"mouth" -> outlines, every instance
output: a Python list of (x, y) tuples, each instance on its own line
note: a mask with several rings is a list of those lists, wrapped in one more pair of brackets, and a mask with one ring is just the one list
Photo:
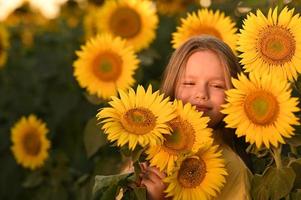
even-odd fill
[(196, 106), (196, 110), (200, 112), (208, 112), (211, 108), (207, 106), (201, 105), (194, 105)]

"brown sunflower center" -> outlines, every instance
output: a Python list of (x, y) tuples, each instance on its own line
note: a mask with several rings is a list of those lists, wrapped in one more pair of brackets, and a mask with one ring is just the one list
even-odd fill
[(279, 111), (279, 107), (278, 102), (275, 96), (272, 94), (268, 92), (264, 91), (258, 91), (250, 94), (246, 97), (244, 107), (245, 112), (249, 119), (254, 123), (260, 125), (268, 125), (274, 122), (276, 119), (278, 115)]
[(257, 46), (258, 50), (265, 61), (272, 64), (279, 65), (283, 64), (291, 60), (294, 54), (295, 54), (296, 46), (296, 42), (294, 37), (291, 32), (287, 29), (279, 26), (268, 26), (260, 32), (260, 36), (258, 40)]
[(190, 34), (191, 36), (204, 35), (209, 35), (214, 36), (220, 39), (222, 39), (222, 37), (219, 31), (218, 32), (215, 28), (208, 26), (201, 26), (203, 27), (198, 27), (194, 29), (191, 30), (191, 34)]
[(149, 110), (145, 108), (132, 108), (134, 109), (129, 109), (123, 116), (122, 120), (121, 121), (124, 128), (131, 133), (138, 135), (143, 135), (151, 131), (155, 127), (156, 123), (156, 118), (154, 114)]
[(99, 79), (103, 81), (116, 81), (119, 77), (121, 73), (122, 69), (122, 60), (119, 56), (114, 53), (110, 52), (103, 52), (95, 58), (93, 65), (94, 67), (94, 72)]
[(30, 155), (34, 156), (38, 155), (41, 149), (41, 142), (39, 137), (34, 131), (26, 133), (24, 137), (23, 138), (23, 147), (26, 153)]
[(134, 9), (127, 7), (120, 7), (113, 12), (110, 18), (110, 28), (111, 30), (114, 34), (123, 38), (130, 38), (134, 37), (140, 32), (141, 28), (141, 21), (140, 16)]
[(166, 135), (163, 147), (165, 150), (172, 154), (178, 155), (179, 153), (184, 151), (191, 150), (194, 142), (195, 140), (195, 132), (192, 126), (188, 121), (180, 119), (178, 116), (175, 120), (174, 118), (171, 122), (169, 122), (172, 129), (173, 130), (171, 135)]
[(199, 186), (202, 182), (205, 177), (206, 173), (206, 165), (204, 161), (200, 158), (199, 159), (195, 158), (186, 158), (182, 163), (178, 172), (178, 174), (177, 178), (180, 184), (185, 188), (193, 188)]

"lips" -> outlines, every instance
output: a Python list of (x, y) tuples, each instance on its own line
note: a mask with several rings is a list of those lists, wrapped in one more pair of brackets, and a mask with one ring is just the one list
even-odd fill
[(203, 105), (194, 105), (196, 106), (196, 110), (200, 112), (208, 112), (211, 108), (207, 106)]

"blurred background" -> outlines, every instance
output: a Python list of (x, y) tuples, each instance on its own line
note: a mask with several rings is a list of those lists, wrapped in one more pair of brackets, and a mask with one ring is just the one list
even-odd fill
[[(102, 19), (94, 16), (98, 8), (103, 6), (104, 0), (0, 0), (0, 25), (2, 32), (0, 40), (0, 56), (4, 57), (0, 69), (0, 200), (28, 199), (61, 200), (74, 199), (78, 200), (91, 198), (95, 175), (105, 175), (117, 173), (125, 168), (126, 158), (114, 147), (107, 143), (96, 122), (95, 116), (98, 110), (107, 103), (93, 95), (88, 94), (86, 90), (80, 87), (73, 74), (73, 62), (78, 58), (76, 53), (87, 40), (97, 34), (95, 24), (102, 23)], [(162, 73), (173, 50), (171, 42), (173, 33), (180, 24), (180, 19), (186, 17), (188, 13), (203, 8), (222, 11), (235, 22), (237, 28), (241, 28), (242, 21), (250, 11), (254, 11), (259, 7), (265, 14), (270, 7), (287, 5), (291, 8), (295, 7), (295, 12), (301, 13), (301, 1), (260, 0), (247, 0), (243, 1), (233, 0), (160, 0), (152, 2), (159, 20), (155, 33), (155, 38), (148, 47), (136, 53), (141, 63), (134, 76), (136, 81), (134, 88), (138, 84), (145, 86), (151, 83), (155, 89), (159, 89)], [(45, 123), (49, 131), (47, 137), (51, 143), (48, 157), (43, 166), (33, 170), (25, 168), (18, 164), (11, 150), (12, 143), (11, 136), (11, 129), (20, 118), (28, 115), (34, 114)]]

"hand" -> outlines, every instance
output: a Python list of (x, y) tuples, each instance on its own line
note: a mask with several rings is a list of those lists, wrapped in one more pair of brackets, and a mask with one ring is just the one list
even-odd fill
[(160, 172), (158, 168), (149, 166), (145, 163), (143, 163), (139, 166), (141, 166), (141, 175), (140, 173), (141, 181), (141, 185), (146, 187), (147, 192), (147, 196), (149, 200), (161, 200), (165, 199), (164, 196), (164, 191), (166, 187), (163, 182), (163, 177), (164, 179), (166, 175), (164, 173)]

